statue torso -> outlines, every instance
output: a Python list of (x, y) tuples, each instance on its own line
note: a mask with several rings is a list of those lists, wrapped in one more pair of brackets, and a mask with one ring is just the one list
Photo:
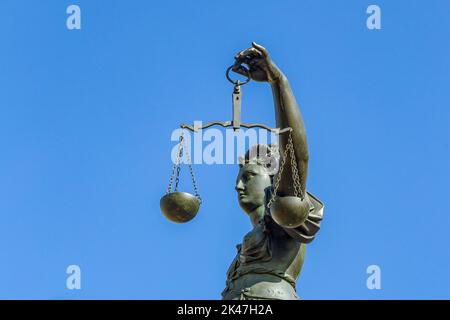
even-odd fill
[(242, 244), (237, 246), (237, 254), (228, 271), (227, 276), (227, 286), (222, 295), (224, 299), (240, 299), (244, 298), (267, 299), (298, 299), (295, 289), (295, 285), (303, 263), (305, 250), (306, 246), (290, 237), (285, 231), (272, 220), (270, 216), (266, 215), (244, 238)]
[[(320, 228), (320, 224), (323, 217), (323, 203), (311, 193), (306, 192), (310, 203), (310, 212), (304, 224), (294, 229), (283, 228), (273, 220), (266, 204), (266, 212), (263, 218), (244, 238), (241, 244), (237, 245), (237, 254), (227, 272), (227, 285), (222, 294), (223, 299), (280, 299), (284, 300), (299, 299), (296, 290), (296, 283), (303, 265), (306, 247), (315, 237)], [(271, 199), (269, 193), (266, 199)]]

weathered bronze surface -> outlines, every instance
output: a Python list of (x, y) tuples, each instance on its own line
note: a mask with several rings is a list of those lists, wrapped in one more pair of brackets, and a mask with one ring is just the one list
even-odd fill
[(248, 153), (240, 168), (235, 185), (240, 206), (250, 218), (253, 228), (244, 238), (241, 244), (237, 245), (237, 254), (228, 270), (226, 287), (222, 294), (223, 299), (280, 299), (284, 300), (297, 299), (296, 285), (304, 260), (306, 245), (314, 239), (319, 229), (323, 214), (323, 203), (306, 190), (309, 155), (305, 128), (299, 108), (287, 78), (271, 59), (266, 49), (254, 42), (251, 47), (240, 52), (235, 57), (235, 63), (232, 70), (243, 75), (248, 76), (253, 80), (268, 83), (271, 87), (274, 100), (277, 128), (292, 128), (289, 135), (280, 135), (280, 154), (288, 156), (292, 149), (291, 161), (286, 161), (283, 170), (279, 172), (279, 176), (275, 176), (258, 160), (259, 154), (252, 158)]
[[(308, 216), (309, 212), (309, 205), (307, 201), (303, 201), (300, 197), (286, 196), (277, 198), (270, 210), (271, 215), (275, 222), (279, 224), (288, 228), (296, 228), (300, 226), (304, 223)], [(294, 214), (284, 214), (287, 212), (291, 212)]]
[[(235, 187), (239, 205), (249, 217), (254, 228), (244, 238), (241, 244), (237, 245), (237, 254), (227, 272), (226, 287), (222, 293), (222, 299), (277, 299), (284, 300), (299, 299), (296, 290), (296, 283), (303, 265), (306, 247), (315, 237), (320, 228), (323, 215), (323, 203), (306, 190), (309, 157), (306, 132), (301, 114), (287, 78), (270, 58), (266, 49), (254, 42), (251, 47), (236, 54), (234, 65), (227, 70), (227, 79), (235, 85), (233, 93), (233, 120), (225, 122), (213, 121), (201, 127), (206, 128), (215, 125), (227, 127), (232, 126), (236, 131), (241, 127), (252, 128), (257, 127), (280, 133), (279, 138), (279, 150), (274, 146), (260, 145), (248, 152), (240, 165)], [(201, 201), (190, 161), (188, 164), (195, 193), (194, 195), (177, 191), (184, 140), (182, 134), (177, 159), (174, 165), (167, 193), (161, 200), (161, 210), (169, 220), (179, 223), (190, 221), (197, 214)], [(240, 122), (241, 104), (241, 86), (251, 80), (268, 83), (273, 91), (277, 129), (261, 124), (249, 124)], [(248, 77), (244, 82), (235, 81), (230, 78), (230, 70)], [(280, 164), (278, 172), (268, 167), (266, 161), (268, 157)], [(198, 128), (184, 124), (180, 126), (195, 132)], [(171, 189), (175, 179), (175, 187)]]
[(163, 213), (167, 218), (173, 222), (178, 223), (184, 223), (189, 221), (193, 219), (196, 215), (198, 211), (200, 206), (200, 202), (197, 197), (191, 194), (184, 192), (173, 192), (167, 194), (161, 198), (160, 203), (160, 207)]

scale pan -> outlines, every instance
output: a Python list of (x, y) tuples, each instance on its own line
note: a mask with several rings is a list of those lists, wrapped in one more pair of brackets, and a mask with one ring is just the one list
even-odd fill
[(161, 210), (167, 219), (173, 222), (178, 223), (185, 223), (193, 219), (196, 215), (198, 211), (200, 206), (200, 202), (197, 197), (189, 193), (183, 192), (171, 192), (162, 197), (160, 201), (160, 206)]
[(290, 196), (283, 197), (278, 197), (274, 202), (271, 208), (271, 214), (273, 219), (279, 224), (284, 227), (289, 228), (294, 228), (298, 227), (305, 222), (308, 216), (310, 207), (308, 201), (302, 199), (298, 197)]

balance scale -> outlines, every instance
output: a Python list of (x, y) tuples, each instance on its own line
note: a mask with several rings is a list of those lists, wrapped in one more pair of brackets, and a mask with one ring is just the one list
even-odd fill
[[(231, 79), (230, 75), (233, 65), (226, 70), (226, 79), (235, 86), (232, 95), (232, 120), (223, 122), (217, 121), (213, 121), (201, 126), (193, 126), (185, 124), (180, 125), (182, 131), (180, 138), (176, 160), (172, 168), (172, 172), (166, 194), (160, 199), (160, 208), (165, 217), (171, 221), (177, 223), (185, 223), (193, 219), (198, 213), (202, 200), (199, 194), (188, 150), (184, 150), (184, 129), (195, 132), (201, 129), (205, 129), (216, 125), (224, 127), (232, 127), (236, 131), (242, 127), (247, 128), (261, 128), (277, 134), (289, 133), (289, 144), (287, 150), (291, 155), (292, 159), (295, 159), (291, 136), (292, 128), (288, 127), (284, 128), (272, 128), (262, 124), (257, 124), (241, 123), (240, 119), (242, 95), (241, 86), (250, 82), (250, 74), (247, 69), (247, 77), (243, 82)], [(180, 173), (181, 169), (181, 160), (184, 151), (185, 154), (194, 189), (194, 194), (178, 191)], [(276, 197), (276, 189), (270, 203), (273, 203), (272, 210), (285, 210), (287, 206), (293, 206), (298, 205), (298, 201), (303, 201), (302, 197)], [(279, 184), (279, 178), (285, 162), (287, 153), (282, 160), (280, 170), (277, 181)], [(298, 170), (294, 167), (293, 170)]]

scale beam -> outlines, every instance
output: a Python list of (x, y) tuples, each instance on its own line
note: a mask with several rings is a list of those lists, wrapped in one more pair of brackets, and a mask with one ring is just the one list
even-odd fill
[(187, 129), (193, 132), (198, 132), (198, 130), (205, 129), (215, 125), (218, 125), (224, 127), (233, 127), (236, 131), (237, 129), (238, 131), (239, 127), (249, 128), (259, 128), (264, 129), (277, 134), (281, 134), (283, 133), (292, 131), (292, 128), (288, 127), (282, 129), (278, 128), (272, 128), (267, 126), (263, 124), (256, 124), (240, 123), (240, 126), (236, 128), (234, 122), (232, 121), (221, 122), (217, 121), (213, 121), (201, 126), (193, 126), (185, 124), (181, 124), (180, 127), (183, 129)]

